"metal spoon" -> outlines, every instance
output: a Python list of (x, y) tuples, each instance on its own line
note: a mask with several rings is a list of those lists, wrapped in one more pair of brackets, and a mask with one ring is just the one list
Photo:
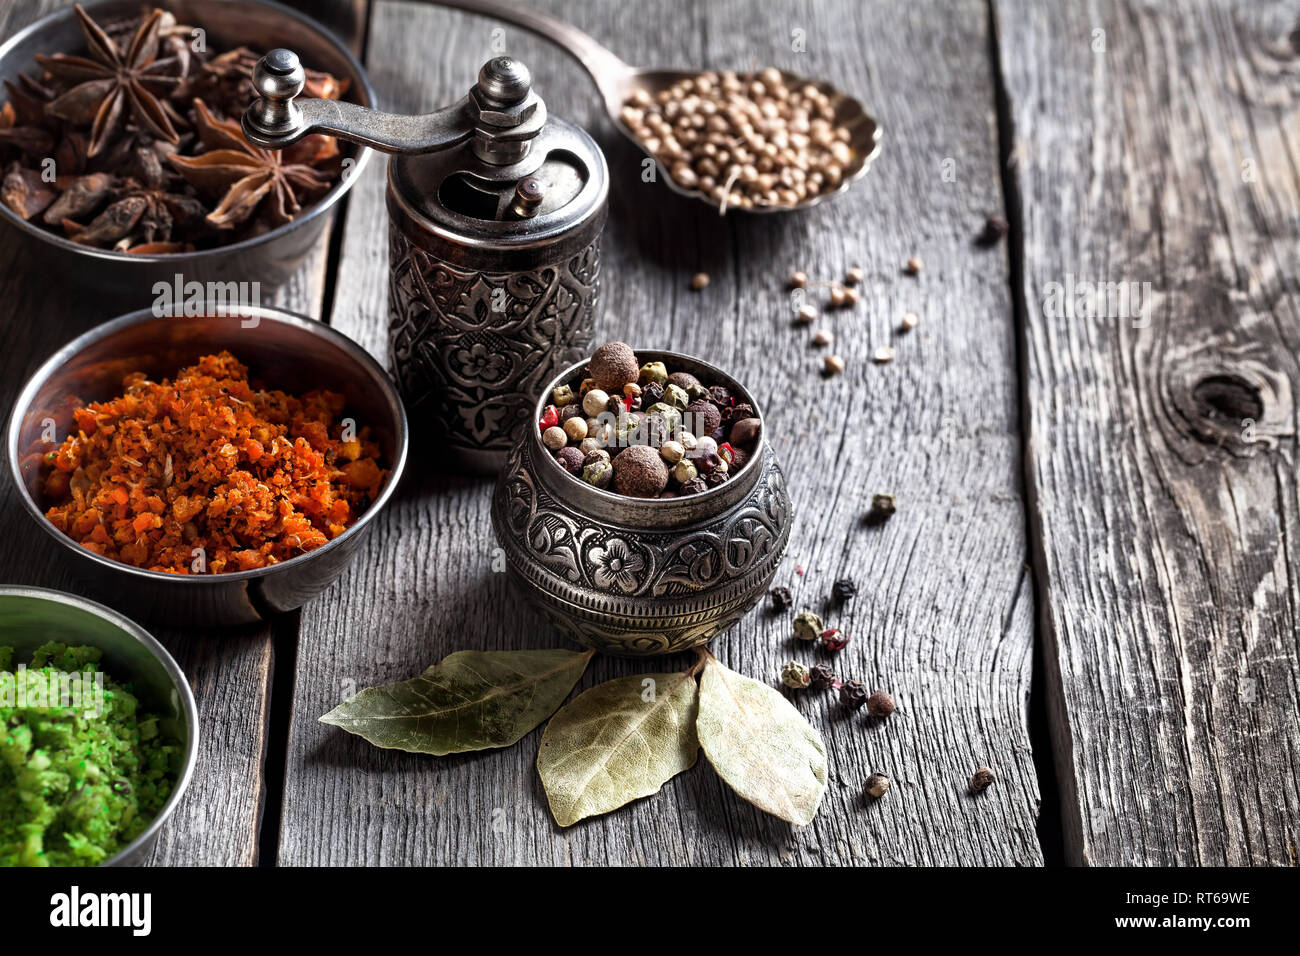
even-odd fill
[[(554, 42), (578, 60), (596, 84), (609, 116), (620, 131), (659, 166), (663, 179), (673, 191), (715, 206), (715, 201), (701, 190), (682, 187), (659, 160), (647, 150), (621, 118), (621, 108), (637, 90), (644, 90), (652, 96), (683, 79), (697, 77), (701, 71), (636, 68), (626, 63), (585, 33), (546, 14), (496, 0), (423, 0), (429, 3), (485, 15), (522, 27)], [(747, 212), (782, 212), (811, 207), (842, 193), (863, 176), (880, 150), (881, 128), (861, 102), (827, 83), (785, 71), (780, 71), (787, 86), (812, 85), (830, 97), (835, 111), (835, 122), (849, 130), (851, 155), (837, 187), (807, 198), (792, 206), (755, 206)]]

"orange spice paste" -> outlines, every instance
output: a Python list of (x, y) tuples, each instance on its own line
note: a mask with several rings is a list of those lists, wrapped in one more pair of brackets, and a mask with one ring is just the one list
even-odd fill
[(126, 376), (122, 397), (78, 407), (73, 413), (77, 432), (45, 456), (47, 517), (55, 526), (92, 552), (138, 567), (177, 573), (241, 571), (281, 562), (314, 549), (343, 533), (378, 494), (387, 473), (378, 463), (380, 450), (363, 429), (344, 442), (343, 395), (321, 389), (297, 398), (280, 391), (254, 389), (245, 366), (224, 350), (180, 371), (174, 379), (154, 382), (141, 372)]

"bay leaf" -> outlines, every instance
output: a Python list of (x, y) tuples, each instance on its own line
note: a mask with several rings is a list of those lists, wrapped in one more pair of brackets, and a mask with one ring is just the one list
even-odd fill
[(781, 693), (767, 685), (730, 670), (709, 653), (701, 676), (697, 732), (703, 751), (722, 779), (743, 798), (768, 813), (798, 825), (808, 825), (815, 815), (827, 782), (826, 748), (820, 735)]
[(413, 679), (366, 689), (319, 718), (321, 722), (337, 726), (380, 747), (439, 755), (511, 746), (557, 709), (580, 679), (595, 651), (553, 649), (497, 652), (467, 651), (454, 652)]
[(553, 815), (560, 826), (568, 826), (590, 816), (606, 813), (639, 798), (655, 794), (671, 778), (694, 765), (700, 748), (695, 731), (698, 689), (694, 676), (680, 672), (651, 674), (615, 679), (585, 691), (556, 714), (543, 733), (537, 764)]

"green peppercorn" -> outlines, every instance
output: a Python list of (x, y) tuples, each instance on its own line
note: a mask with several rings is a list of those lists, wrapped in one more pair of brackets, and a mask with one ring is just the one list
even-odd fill
[(794, 633), (799, 639), (807, 641), (814, 641), (818, 639), (825, 628), (821, 618), (813, 612), (806, 610), (796, 615), (793, 622)]
[(667, 384), (668, 376), (665, 364), (661, 362), (652, 362), (642, 365), (639, 371), (638, 381), (642, 386), (651, 383), (661, 386)]
[(570, 385), (561, 385), (554, 389), (552, 395), (553, 403), (558, 407), (562, 407), (573, 404), (577, 401), (577, 397)]
[(680, 484), (684, 484), (697, 476), (698, 472), (694, 464), (689, 459), (681, 458), (674, 466), (672, 470), (672, 477)]
[(655, 426), (659, 431), (665, 440), (676, 433), (681, 427), (681, 414), (679, 410), (666, 402), (657, 402), (646, 409), (646, 415), (659, 423)]
[(794, 661), (789, 661), (784, 666), (781, 673), (781, 679), (786, 686), (795, 689), (802, 689), (808, 687), (810, 682), (809, 669), (801, 663)]
[(584, 466), (582, 477), (584, 481), (598, 488), (607, 488), (611, 483), (613, 476), (613, 469), (611, 463), (606, 459), (598, 459), (594, 461), (589, 461)]
[(663, 400), (667, 403), (679, 410), (684, 410), (690, 405), (690, 399), (685, 389), (677, 385), (669, 383), (665, 388)]

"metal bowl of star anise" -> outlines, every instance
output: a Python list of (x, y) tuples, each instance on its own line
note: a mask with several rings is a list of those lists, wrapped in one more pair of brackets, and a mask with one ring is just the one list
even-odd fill
[(247, 282), (258, 296), (283, 284), (315, 249), (334, 208), (369, 158), (369, 152), (318, 134), (280, 153), (251, 147), (241, 132), (238, 118), (252, 97), (251, 72), (261, 54), (278, 46), (294, 48), (310, 66), (306, 94), (374, 105), (374, 92), (361, 66), (341, 42), (302, 14), (266, 0), (101, 0), (55, 11), (0, 45), (0, 218), (43, 244), (39, 267), (117, 299), (156, 299), (158, 282), (177, 289), (196, 288), (190, 283)]

